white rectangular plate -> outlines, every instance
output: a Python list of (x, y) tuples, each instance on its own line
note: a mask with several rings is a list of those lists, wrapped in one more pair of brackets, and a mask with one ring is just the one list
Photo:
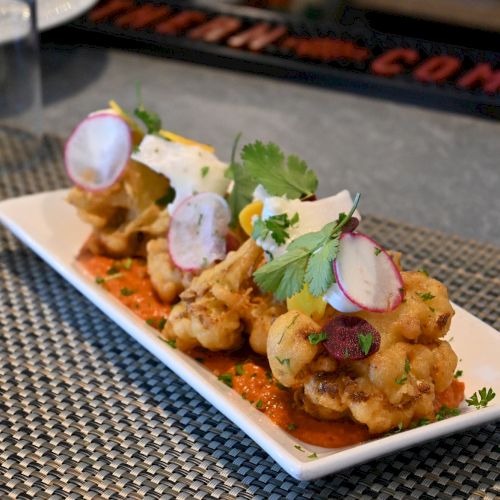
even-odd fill
[[(89, 232), (89, 227), (79, 220), (74, 209), (65, 202), (66, 190), (60, 190), (7, 200), (0, 203), (0, 221), (86, 297), (142, 345), (183, 379), (245, 432), (290, 474), (298, 479), (308, 480), (320, 477), (383, 455), (500, 418), (500, 399), (499, 395), (487, 408), (479, 410), (463, 407), (461, 415), (422, 427), (341, 449), (325, 449), (300, 443), (272, 423), (267, 417), (251, 406), (238, 395), (207, 372), (200, 364), (181, 352), (173, 349), (157, 337), (152, 329), (87, 276), (83, 275), (75, 265), (75, 258)], [(483, 386), (491, 387), (500, 395), (500, 334), (461, 308), (455, 305), (456, 314), (448, 337), (461, 360), (459, 367), (464, 373), (463, 378), (468, 396)], [(318, 454), (317, 460), (307, 458), (314, 452)], [(304, 451), (293, 448), (299, 443)]]

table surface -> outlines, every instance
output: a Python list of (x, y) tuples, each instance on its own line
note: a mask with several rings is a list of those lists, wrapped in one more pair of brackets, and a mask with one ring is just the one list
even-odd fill
[(499, 216), (500, 212), (500, 122), (421, 108), (303, 84), (122, 51), (43, 44), (42, 48), (45, 131), (65, 136), (86, 113), (105, 107), (108, 99), (114, 99), (127, 108), (132, 109), (136, 103), (135, 86), (140, 81), (145, 104), (159, 113), (166, 128), (216, 146), (218, 155), (227, 161), (235, 135), (242, 131), (244, 142), (259, 139), (276, 142), (286, 151), (303, 157), (318, 173), (320, 180), (320, 195), (334, 194), (344, 188), (363, 193), (361, 211), (486, 242), (500, 244)]

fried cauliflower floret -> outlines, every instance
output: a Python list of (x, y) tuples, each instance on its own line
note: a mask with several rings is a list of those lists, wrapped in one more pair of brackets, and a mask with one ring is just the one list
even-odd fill
[(184, 351), (199, 345), (211, 350), (226, 350), (235, 349), (241, 346), (246, 332), (250, 335), (250, 344), (256, 352), (265, 353), (269, 326), (284, 310), (282, 306), (273, 302), (272, 296), (262, 296), (254, 287), (252, 275), (262, 258), (262, 250), (250, 238), (237, 251), (229, 253), (224, 261), (208, 269), (193, 279), (189, 287), (180, 295), (181, 301), (173, 307), (171, 314), (162, 334), (169, 339), (176, 339), (177, 346)]
[(308, 339), (308, 335), (320, 332), (321, 328), (315, 321), (299, 311), (289, 311), (278, 318), (270, 328), (267, 341), (267, 355), (271, 370), (278, 381), (288, 388), (301, 384), (306, 376), (308, 367), (320, 350), (320, 346), (311, 344)]
[(192, 278), (192, 273), (184, 272), (175, 266), (168, 251), (168, 244), (166, 238), (157, 238), (149, 241), (146, 247), (147, 257), (147, 269), (153, 287), (162, 301), (165, 303), (172, 303), (184, 289), (188, 287)]
[(299, 312), (291, 311), (278, 318), (271, 327), (268, 339), (268, 358), (273, 374), (282, 384), (293, 388), (296, 403), (308, 413), (320, 419), (332, 420), (347, 417), (366, 425), (373, 434), (383, 433), (399, 425), (407, 426), (414, 420), (434, 417), (436, 393), (444, 390), (451, 384), (457, 363), (457, 357), (447, 342), (440, 340), (448, 331), (453, 311), (444, 285), (420, 272), (404, 272), (405, 300), (395, 311), (387, 313), (371, 313), (366, 311), (350, 314), (363, 318), (375, 327), (381, 335), (380, 349), (374, 354), (362, 360), (336, 360), (331, 358), (322, 344), (312, 345), (307, 338), (309, 334), (318, 332), (322, 329), (313, 320)]
[(144, 166), (133, 161), (129, 161), (123, 176), (109, 188), (95, 192), (86, 191), (76, 187), (72, 188), (68, 195), (68, 202), (76, 207), (80, 218), (91, 225), (94, 230), (88, 246), (89, 250), (97, 254), (105, 254), (115, 257), (145, 255), (145, 243), (152, 237), (156, 237), (164, 234), (168, 225), (168, 217), (165, 211), (156, 205), (155, 201), (164, 196), (168, 189), (169, 183), (167, 179)]
[(421, 343), (431, 343), (437, 339), (442, 338), (449, 330), (454, 311), (449, 301), (445, 285), (421, 272), (402, 272), (405, 294), (405, 300), (398, 308), (391, 312), (385, 313), (378, 313), (363, 311), (352, 314), (364, 319), (374, 326), (381, 334), (381, 351), (387, 346), (399, 341), (417, 341)]

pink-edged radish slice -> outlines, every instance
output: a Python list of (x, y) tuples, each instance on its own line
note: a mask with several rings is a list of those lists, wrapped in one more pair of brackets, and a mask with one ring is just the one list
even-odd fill
[(132, 140), (130, 128), (124, 119), (114, 113), (100, 112), (89, 116), (79, 123), (66, 142), (64, 150), (64, 160), (67, 173), (71, 180), (82, 189), (90, 191), (98, 191), (108, 188), (118, 180), (124, 171), (132, 151)]
[(168, 236), (168, 246), (170, 255), (175, 265), (185, 271), (196, 271), (206, 267), (216, 261), (224, 259), (226, 252), (226, 236), (228, 232), (231, 218), (230, 210), (226, 201), (220, 195), (210, 192), (194, 195), (185, 199), (175, 210), (171, 218)]
[(339, 291), (347, 300), (345, 305), (351, 304), (358, 309), (362, 309), (374, 312), (385, 312), (394, 310), (402, 301), (404, 296), (404, 284), (400, 273), (389, 254), (382, 249), (379, 244), (365, 234), (359, 233), (343, 233), (340, 239), (339, 251), (333, 265), (335, 275)]

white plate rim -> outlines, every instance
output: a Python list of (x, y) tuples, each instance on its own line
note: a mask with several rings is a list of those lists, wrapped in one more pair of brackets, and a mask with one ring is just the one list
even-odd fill
[[(173, 371), (249, 436), (292, 476), (301, 480), (312, 480), (382, 456), (500, 418), (500, 404), (497, 398), (492, 406), (478, 410), (470, 410), (458, 416), (422, 427), (337, 450), (314, 460), (309, 460), (292, 446), (285, 446), (279, 442), (288, 440), (292, 443), (298, 443), (293, 438), (270, 422), (266, 417), (253, 407), (249, 409), (247, 403), (243, 412), (241, 397), (211, 376), (193, 360), (179, 351), (173, 350), (127, 308), (78, 270), (75, 264), (49, 251), (40, 239), (40, 230), (34, 223), (31, 227), (21, 215), (25, 209), (32, 210), (44, 202), (61, 204), (61, 210), (65, 205), (69, 214), (71, 206), (59, 203), (66, 197), (66, 189), (8, 199), (0, 202), (0, 222), (113, 321)], [(496, 353), (500, 354), (500, 338), (495, 330), (460, 307), (454, 304), (458, 316), (483, 330), (483, 334), (494, 340)], [(495, 372), (495, 392), (500, 393), (500, 374)], [(72, 224), (83, 225), (74, 213)], [(79, 245), (85, 240), (87, 233), (83, 233)], [(306, 446), (312, 451), (317, 451), (318, 447)], [(62, 221), (64, 217), (59, 217), (53, 223)], [(273, 434), (264, 431), (272, 427)]]

